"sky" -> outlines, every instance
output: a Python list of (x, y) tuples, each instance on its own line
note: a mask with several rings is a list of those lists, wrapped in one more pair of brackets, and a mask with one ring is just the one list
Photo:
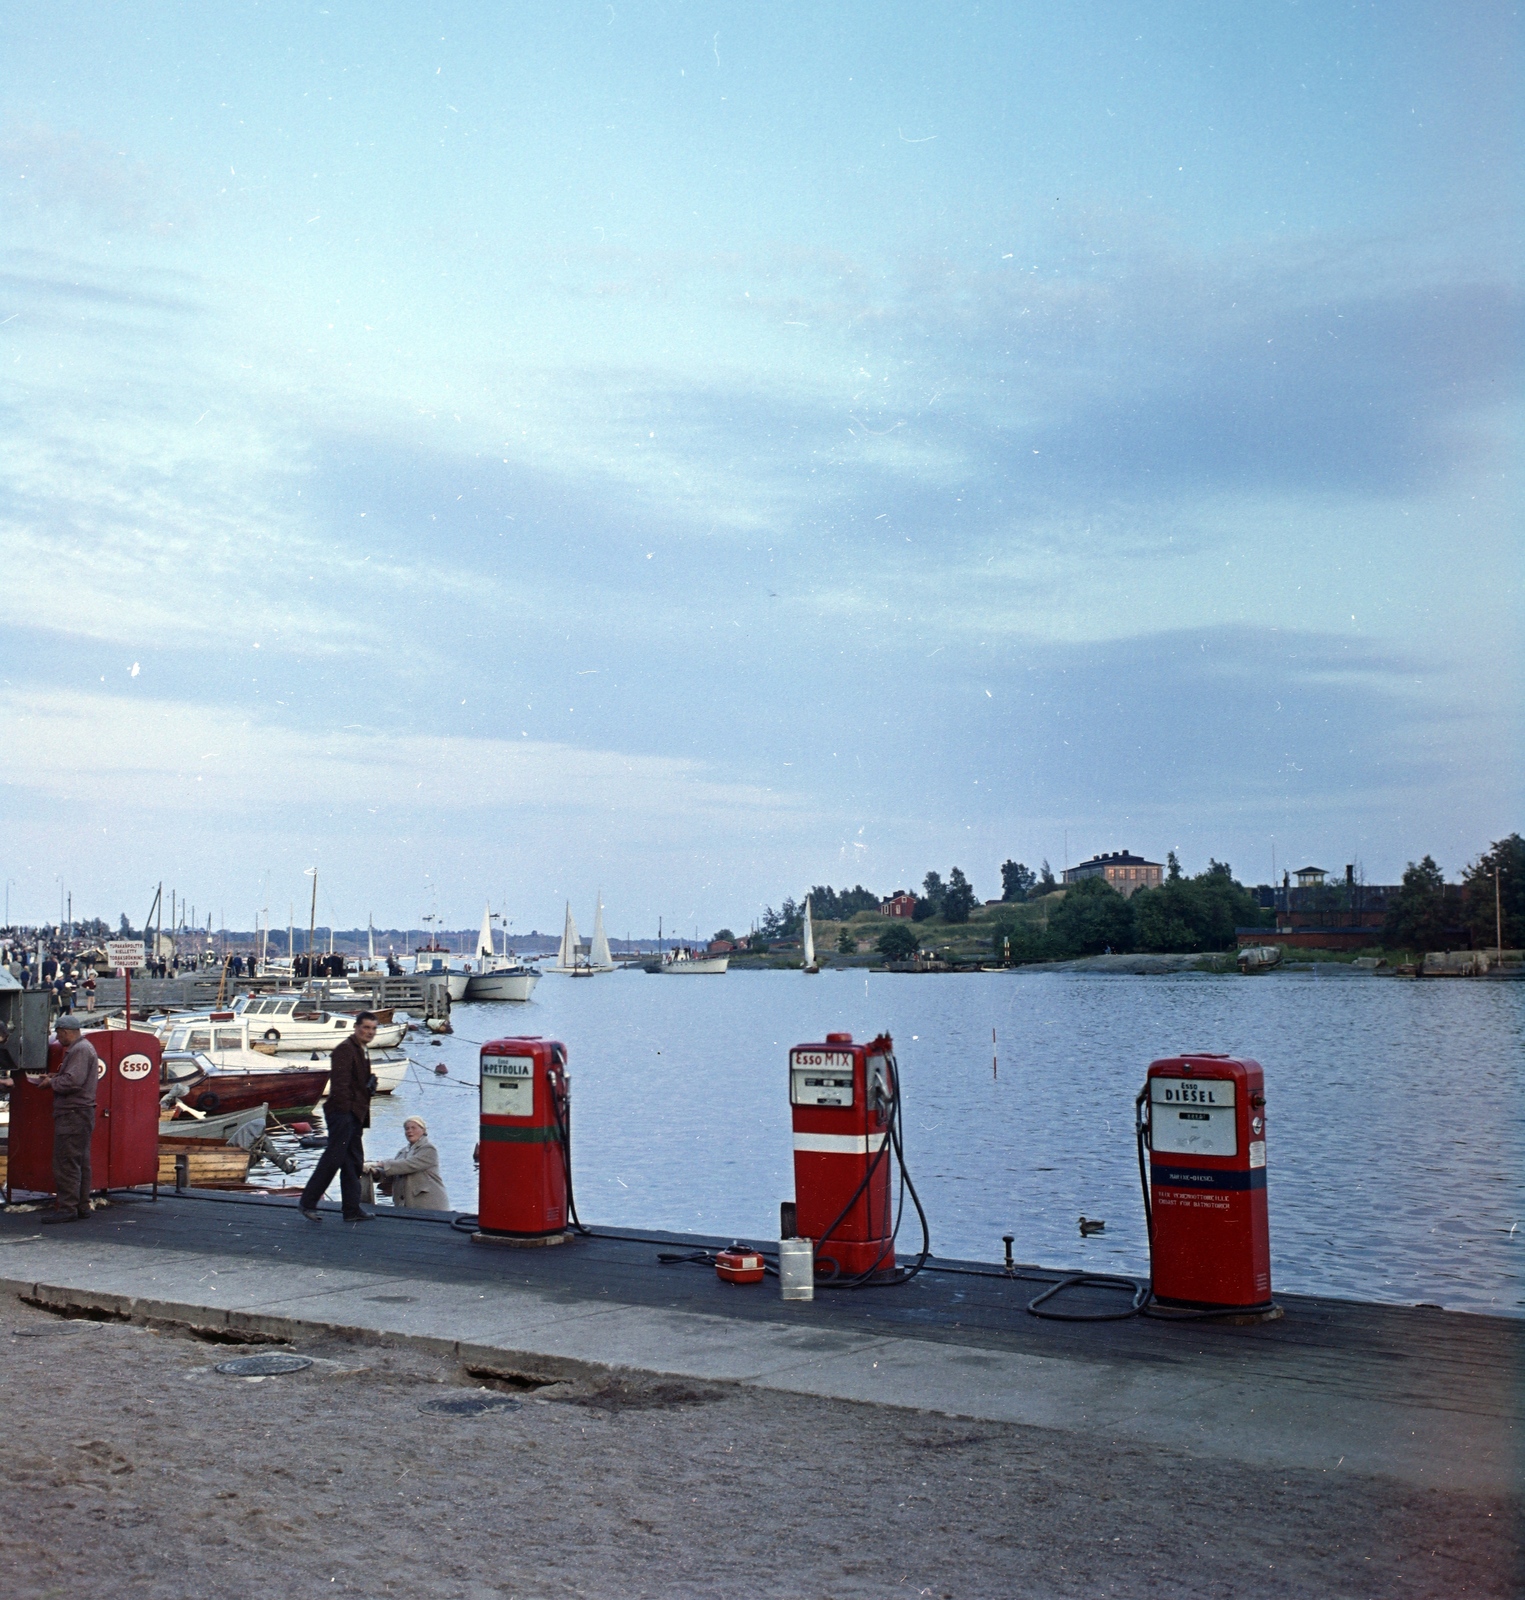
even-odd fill
[(1387, 883), (1427, 851), (1451, 874), (1521, 822), (1521, 19), (1518, 5), (1065, 5), (4, 5), (0, 15), (0, 851), (12, 919), (145, 913), (161, 880), (222, 927), (283, 920), (319, 873), (318, 922), (474, 926), (486, 901), (520, 933), (605, 902), (610, 934), (742, 926), (816, 882), (894, 890), (956, 865), (991, 899), (1005, 858), (1061, 868), (1104, 850), (1227, 862), (1250, 884), (1309, 863)]

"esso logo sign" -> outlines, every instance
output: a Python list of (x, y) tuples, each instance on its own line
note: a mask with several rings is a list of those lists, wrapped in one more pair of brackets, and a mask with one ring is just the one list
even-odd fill
[(148, 1076), (153, 1070), (152, 1061), (144, 1054), (134, 1054), (123, 1058), (118, 1067), (121, 1077), (129, 1081), (138, 1081)]
[(99, 1081), (104, 1078), (107, 1068), (105, 1061), (97, 1057), (97, 1076)]

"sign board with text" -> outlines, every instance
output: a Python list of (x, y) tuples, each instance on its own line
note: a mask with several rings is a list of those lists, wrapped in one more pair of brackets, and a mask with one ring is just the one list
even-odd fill
[(142, 941), (118, 940), (107, 940), (106, 945), (107, 965), (116, 968), (124, 968), (130, 971), (143, 968), (145, 961), (145, 947)]

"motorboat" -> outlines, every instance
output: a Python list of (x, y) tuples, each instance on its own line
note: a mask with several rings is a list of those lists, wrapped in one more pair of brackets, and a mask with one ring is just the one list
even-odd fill
[[(322, 1068), (328, 1071), (328, 1059), (338, 1040), (326, 1037), (318, 1047), (280, 1050), (277, 1045), (251, 1034), (251, 1024), (242, 1020), (233, 1022), (199, 1023), (171, 1027), (159, 1035), (165, 1044), (166, 1058), (171, 1054), (192, 1054), (205, 1056), (214, 1070), (252, 1072)], [(370, 1046), (366, 1053), (377, 1082), (376, 1094), (392, 1093), (404, 1078), (410, 1058), (401, 1048)]]
[(1283, 953), (1280, 946), (1247, 946), (1238, 952), (1237, 964), (1241, 973), (1247, 975), (1268, 972), (1281, 963)]
[(161, 1061), (161, 1107), (165, 1109), (179, 1101), (204, 1114), (249, 1111), (262, 1105), (279, 1116), (314, 1109), (327, 1091), (329, 1064), (280, 1065), (270, 1057), (257, 1055), (258, 1066), (246, 1060), (221, 1062), (204, 1052), (168, 1049)]
[(417, 947), (413, 954), (413, 975), (420, 978), (440, 977), (445, 978), (450, 1001), (465, 999), (472, 974), (468, 967), (452, 964), (460, 959), (446, 947), (435, 943), (430, 945)]
[(470, 973), (465, 992), (467, 1001), (501, 1001), (528, 1002), (541, 974), (521, 961), (516, 955), (506, 949), (501, 955), (497, 952), (490, 908), (485, 907), (477, 944), (476, 970)]
[[(283, 995), (240, 997), (240, 1005), (228, 1011), (189, 1015), (171, 1014), (155, 1028), (161, 1040), (182, 1032), (188, 1035), (177, 1048), (197, 1050), (249, 1049), (269, 1045), (280, 1055), (330, 1051), (354, 1030), (354, 1016), (316, 1009), (313, 996)], [(401, 1045), (408, 1026), (389, 1017), (379, 1021), (372, 1048), (386, 1051)]]
[(705, 951), (692, 950), (681, 946), (666, 954), (660, 970), (665, 973), (695, 975), (719, 975), (728, 972), (729, 954), (712, 955)]

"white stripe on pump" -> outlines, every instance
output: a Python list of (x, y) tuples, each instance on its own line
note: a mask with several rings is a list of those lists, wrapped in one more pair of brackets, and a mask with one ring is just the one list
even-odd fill
[(797, 1132), (793, 1135), (795, 1152), (845, 1154), (865, 1154), (877, 1152), (884, 1143), (886, 1136), (885, 1132), (864, 1136), (843, 1135)]

